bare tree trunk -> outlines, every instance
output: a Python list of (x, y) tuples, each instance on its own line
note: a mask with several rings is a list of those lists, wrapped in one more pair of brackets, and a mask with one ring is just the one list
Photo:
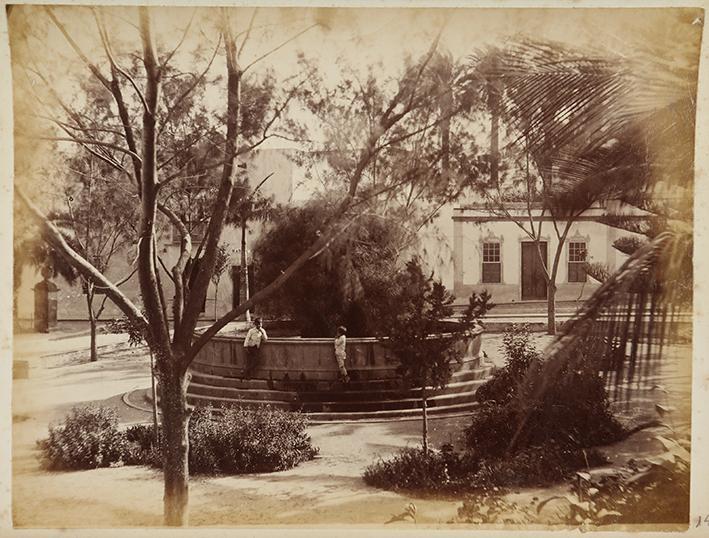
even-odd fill
[(157, 274), (155, 250), (155, 220), (157, 209), (157, 159), (156, 128), (161, 72), (151, 31), (150, 10), (146, 7), (139, 7), (139, 24), (146, 78), (142, 127), (141, 214), (139, 230), (141, 238), (139, 244), (138, 273), (142, 297), (148, 321), (149, 344), (154, 351), (160, 380), (163, 435), (164, 479), (164, 524), (171, 526), (187, 525), (188, 514), (188, 431), (189, 414), (186, 403), (186, 369), (181, 363), (184, 358), (184, 350), (188, 348), (206, 289), (210, 275), (201, 275), (202, 287), (198, 297), (191, 297), (189, 303), (192, 310), (184, 313), (179, 332), (175, 327), (176, 339), (183, 337), (185, 341), (180, 348), (172, 348), (160, 285)]
[(215, 289), (214, 310), (214, 316), (215, 322), (218, 318), (218, 288), (219, 282), (218, 279), (215, 283)]
[(96, 336), (96, 321), (93, 309), (93, 284), (89, 283), (86, 283), (86, 296), (87, 306), (90, 328), (90, 361), (95, 363), (98, 359), (97, 355)]
[(428, 454), (428, 426), (427, 407), (427, 403), (426, 382), (424, 381), (421, 388), (422, 410), (422, 438), (424, 454)]
[[(241, 217), (241, 252), (240, 259), (241, 283), (239, 293), (239, 301), (241, 305), (249, 299), (249, 281), (247, 247), (247, 222), (245, 217)], [(250, 311), (246, 310), (244, 319), (249, 322), (251, 321)]]
[(97, 353), (96, 336), (96, 321), (92, 312), (90, 315), (90, 361), (95, 363), (98, 359)]
[(167, 372), (163, 372), (160, 378), (163, 434), (164, 474), (164, 516), (165, 524), (169, 526), (186, 526), (188, 522), (189, 479), (188, 460), (189, 443), (188, 432), (189, 418), (190, 414), (187, 408), (186, 393), (186, 375), (180, 373), (169, 365)]
[(154, 436), (155, 446), (158, 447), (160, 442), (159, 439), (159, 431), (158, 408), (157, 394), (156, 377), (155, 364), (153, 352), (149, 349), (150, 356), (151, 374), (152, 407), (153, 409)]
[(549, 335), (556, 335), (555, 307), (555, 300), (556, 286), (554, 280), (549, 280), (547, 287), (547, 303), (548, 313), (547, 325), (548, 323), (547, 331)]
[(555, 307), (556, 281), (562, 253), (565, 247), (565, 243), (572, 224), (574, 220), (569, 218), (564, 227), (563, 233), (558, 236), (559, 240), (552, 264), (551, 272), (549, 274), (549, 279), (547, 285), (547, 308), (548, 310), (547, 331), (549, 335), (556, 335)]

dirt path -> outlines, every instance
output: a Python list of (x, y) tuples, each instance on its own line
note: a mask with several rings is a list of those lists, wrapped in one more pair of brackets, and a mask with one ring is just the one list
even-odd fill
[[(150, 414), (126, 406), (121, 398), (124, 393), (150, 386), (149, 365), (144, 349), (130, 349), (125, 343), (109, 342), (104, 349), (104, 358), (97, 363), (80, 363), (82, 350), (74, 351), (76, 358), (63, 365), (43, 369), (27, 380), (16, 380), (13, 385), (13, 512), (15, 527), (113, 527), (158, 526), (162, 524), (162, 473), (145, 467), (124, 467), (75, 472), (46, 472), (39, 468), (35, 441), (46, 435), (47, 424), (62, 418), (74, 404), (90, 402), (117, 407), (123, 423), (151, 421)], [(381, 525), (413, 500), (417, 504), (418, 525), (444, 526), (456, 516), (461, 500), (425, 499), (380, 490), (366, 486), (361, 478), (363, 469), (378, 458), (390, 455), (401, 447), (418, 445), (420, 437), (420, 421), (318, 425), (309, 428), (314, 444), (320, 447), (320, 457), (290, 470), (277, 473), (228, 477), (196, 477), (191, 480), (190, 523), (196, 526), (288, 525)], [(467, 423), (468, 418), (435, 419), (431, 423), (432, 446), (455, 441)], [(649, 432), (616, 447), (609, 447), (608, 452), (617, 462), (640, 452), (655, 449)], [(511, 494), (520, 499), (555, 494), (566, 486), (543, 490), (527, 490)], [(409, 526), (413, 523), (396, 523), (397, 526)]]

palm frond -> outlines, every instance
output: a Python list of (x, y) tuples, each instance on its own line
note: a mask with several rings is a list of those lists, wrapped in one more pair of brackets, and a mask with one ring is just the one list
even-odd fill
[[(577, 365), (592, 369), (605, 379), (611, 398), (617, 401), (629, 402), (632, 392), (653, 376), (669, 345), (683, 338), (681, 327), (683, 312), (691, 308), (692, 236), (684, 233), (665, 232), (636, 249), (619, 270), (607, 278), (601, 286), (583, 305), (573, 318), (566, 323), (545, 351), (545, 362), (541, 369), (529, 371), (523, 383), (521, 408), (531, 410), (550, 385), (558, 381), (559, 372), (573, 371)], [(523, 414), (515, 439), (523, 432), (527, 417)]]
[(689, 60), (687, 68), (679, 71), (670, 69), (663, 63), (653, 62), (640, 51), (624, 55), (574, 50), (556, 43), (522, 40), (502, 48), (489, 49), (473, 58), (469, 81), (492, 80), (501, 91), (501, 113), (515, 136), (511, 145), (523, 145), (536, 161), (539, 173), (549, 181), (553, 177), (557, 191), (570, 193), (563, 202), (571, 202), (578, 192), (584, 195), (583, 181), (605, 182), (622, 177), (626, 183), (621, 190), (633, 190), (627, 182), (639, 180), (655, 183), (670, 179), (680, 184), (691, 184), (696, 86), (696, 66)]

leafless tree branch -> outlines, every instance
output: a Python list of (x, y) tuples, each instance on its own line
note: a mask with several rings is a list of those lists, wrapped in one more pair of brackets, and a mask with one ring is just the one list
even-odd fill
[(260, 56), (246, 66), (242, 71), (243, 74), (248, 71), (252, 67), (256, 64), (284, 47), (288, 44), (307, 32), (313, 28), (319, 26), (319, 23), (314, 23), (281, 43), (277, 46), (265, 53)]
[(192, 12), (190, 19), (180, 39), (175, 47), (169, 52), (161, 63), (160, 70), (164, 69), (177, 51), (183, 44), (187, 36), (193, 22), (194, 18), (196, 14), (196, 7)]
[[(102, 17), (98, 12), (96, 8), (92, 8), (92, 13), (94, 16), (99, 34), (103, 47), (112, 69), (113, 70), (120, 74), (129, 81), (141, 102), (143, 106), (144, 110), (148, 110), (147, 104), (144, 95), (134, 79), (131, 75), (119, 66), (112, 51), (110, 40)], [(112, 86), (111, 93), (113, 94), (115, 90)]]
[(41, 140), (58, 141), (72, 142), (83, 145), (86, 144), (109, 148), (129, 155), (140, 160), (142, 160), (137, 154), (130, 150), (122, 147), (116, 144), (90, 139), (86, 139), (70, 137), (48, 137), (37, 137)]
[(191, 94), (205, 77), (212, 65), (221, 45), (223, 35), (220, 33), (217, 44), (211, 57), (206, 67), (194, 80), (187, 89), (176, 98), (171, 107), (168, 108), (162, 120), (161, 125), (158, 131), (158, 135), (161, 134), (164, 129), (168, 124), (179, 105)]

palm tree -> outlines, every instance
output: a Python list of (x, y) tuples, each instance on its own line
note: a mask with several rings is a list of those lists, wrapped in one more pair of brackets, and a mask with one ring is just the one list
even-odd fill
[[(265, 196), (260, 189), (273, 174), (265, 176), (252, 190), (248, 178), (242, 178), (241, 183), (235, 191), (239, 194), (232, 199), (227, 218), (228, 223), (239, 225), (241, 230), (240, 253), (240, 272), (239, 303), (245, 303), (249, 298), (249, 277), (248, 266), (249, 262), (247, 251), (248, 247), (247, 236), (249, 223), (254, 221), (265, 222), (272, 218), (274, 207), (273, 196)], [(250, 322), (250, 313), (247, 309), (245, 313), (245, 320)]]
[[(691, 186), (698, 41), (694, 38), (678, 45), (635, 48), (622, 55), (574, 50), (556, 43), (523, 40), (502, 48), (489, 49), (473, 57), (470, 78), (487, 92), (492, 120), (491, 154), (496, 153), (498, 145), (496, 123), (498, 115), (503, 119), (512, 139), (508, 146), (522, 147), (531, 162), (532, 177), (527, 179), (527, 192), (555, 222), (568, 222), (595, 201), (612, 198), (636, 204), (646, 211), (653, 206), (657, 191), (667, 189), (668, 178), (683, 188)], [(547, 274), (549, 325), (550, 334), (554, 332), (554, 298), (557, 259)], [(497, 168), (491, 166), (491, 176), (497, 176)], [(678, 50), (683, 59), (677, 61)]]
[[(524, 41), (497, 52), (497, 74), (504, 83), (503, 117), (524, 136), (541, 175), (551, 186), (550, 210), (572, 207), (598, 188), (647, 212), (649, 218), (639, 227), (618, 215), (608, 215), (606, 223), (647, 234), (650, 240), (633, 246), (631, 255), (619, 270), (610, 276), (560, 332), (547, 349), (544, 368), (528, 374), (519, 397), (522, 408), (530, 410), (565, 367), (583, 361), (605, 377), (615, 399), (627, 398), (629, 385), (647, 377), (669, 343), (677, 339), (680, 312), (691, 305), (693, 149), (698, 55), (697, 39), (665, 47), (657, 43), (626, 52), (625, 58), (598, 55), (593, 57), (552, 44)], [(513, 447), (524, 435), (526, 419), (524, 413), (512, 443)]]

